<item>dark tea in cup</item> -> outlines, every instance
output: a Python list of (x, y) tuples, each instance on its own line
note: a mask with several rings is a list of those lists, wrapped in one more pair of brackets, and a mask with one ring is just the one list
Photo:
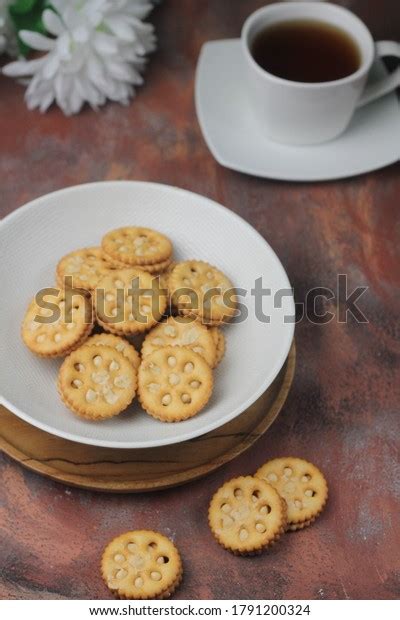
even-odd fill
[(310, 19), (298, 19), (280, 22), (265, 27), (255, 36), (251, 49), (252, 56), (259, 66), (272, 75), (292, 81), (309, 83), (328, 82), (344, 78), (356, 72), (361, 65), (361, 56), (359, 47), (352, 37), (343, 30), (329, 23)]

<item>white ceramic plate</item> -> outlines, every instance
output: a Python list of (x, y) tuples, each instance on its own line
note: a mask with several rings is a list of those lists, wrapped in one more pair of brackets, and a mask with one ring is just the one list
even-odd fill
[(31, 202), (5, 218), (0, 224), (1, 272), (2, 303), (0, 310), (0, 401), (20, 418), (50, 433), (79, 442), (106, 447), (145, 448), (180, 442), (203, 434), (231, 420), (256, 400), (272, 382), (286, 359), (293, 337), (293, 323), (285, 323), (283, 317), (294, 313), (293, 297), (286, 297), (282, 308), (273, 308), (271, 297), (265, 298), (264, 311), (272, 317), (269, 324), (258, 322), (254, 312), (254, 297), (248, 295), (245, 300), (250, 316), (246, 321), (226, 326), (227, 354), (215, 373), (215, 388), (212, 398), (206, 408), (192, 419), (176, 424), (158, 422), (141, 410), (136, 400), (126, 412), (105, 422), (91, 423), (77, 417), (62, 404), (56, 391), (56, 379), (61, 360), (47, 360), (36, 357), (23, 345), (20, 335), (20, 326), (27, 304), (40, 288), (53, 285), (56, 263), (61, 256), (74, 249), (98, 244), (106, 231), (120, 226), (136, 224), (156, 228), (170, 237), (173, 242), (177, 259), (196, 258), (206, 260), (222, 269), (237, 286), (250, 290), (258, 276), (264, 276), (264, 285), (275, 291), (290, 286), (284, 269), (270, 246), (248, 223), (227, 209), (206, 198), (177, 188), (143, 182), (109, 182), (77, 186), (49, 194)]
[[(215, 159), (224, 166), (242, 172), (262, 177), (295, 181), (319, 181), (349, 177), (383, 167), (400, 159), (400, 105), (395, 92), (384, 97), (358, 110), (345, 133), (333, 141), (309, 147), (296, 147), (278, 144), (268, 139), (260, 128), (253, 114), (246, 95), (245, 69), (240, 39), (210, 42), (203, 46), (197, 67), (195, 96), (198, 119), (206, 142)], [(372, 80), (386, 72), (379, 60), (373, 67)]]

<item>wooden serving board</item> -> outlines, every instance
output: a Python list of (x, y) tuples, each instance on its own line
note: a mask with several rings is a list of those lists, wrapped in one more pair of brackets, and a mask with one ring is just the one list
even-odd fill
[(277, 417), (286, 399), (293, 379), (295, 367), (295, 347), (294, 342), (285, 364), (268, 390), (249, 408), (235, 419), (214, 431), (183, 443), (148, 449), (117, 449), (96, 447), (73, 442), (49, 434), (23, 421), (3, 407), (0, 407), (0, 449), (24, 466), (38, 473), (63, 483), (92, 490), (114, 492), (141, 492), (162, 489), (182, 484), (205, 475), (231, 460), (249, 448), (269, 427)]

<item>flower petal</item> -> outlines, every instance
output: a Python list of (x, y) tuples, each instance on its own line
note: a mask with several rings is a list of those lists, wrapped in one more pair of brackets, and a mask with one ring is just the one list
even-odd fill
[(44, 113), (50, 106), (53, 102), (54, 100), (54, 96), (52, 91), (50, 91), (46, 93), (46, 94), (42, 99), (39, 108), (41, 113)]
[(81, 109), (84, 103), (84, 101), (78, 91), (75, 85), (70, 91), (69, 100), (69, 105), (65, 108), (68, 109), (67, 115), (72, 115), (78, 113)]
[(55, 45), (55, 40), (47, 37), (37, 32), (26, 30), (20, 30), (19, 35), (22, 41), (27, 45), (32, 48), (36, 50), (43, 51), (49, 51), (53, 49)]
[(56, 41), (56, 50), (58, 54), (63, 61), (71, 59), (71, 44), (70, 35), (68, 32), (64, 32)]
[(60, 103), (66, 95), (67, 93), (68, 88), (68, 84), (66, 80), (64, 78), (62, 74), (59, 73), (55, 76), (54, 81), (54, 87), (56, 100), (58, 105), (60, 106)]
[(104, 33), (100, 32), (96, 32), (93, 38), (93, 45), (95, 49), (100, 55), (107, 54), (118, 54), (118, 44), (114, 37)]
[(123, 41), (127, 41), (130, 42), (136, 40), (136, 35), (134, 29), (130, 26), (122, 19), (114, 16), (109, 16), (104, 21), (105, 23), (115, 35)]
[(72, 35), (73, 40), (77, 42), (82, 44), (87, 43), (90, 37), (90, 34), (87, 28), (83, 25), (81, 25), (73, 30)]
[(95, 84), (96, 82), (103, 81), (105, 76), (104, 75), (104, 66), (100, 59), (95, 54), (91, 54), (87, 61), (87, 65), (88, 75), (91, 81)]
[(66, 29), (62, 22), (58, 14), (54, 11), (50, 9), (45, 9), (42, 16), (43, 23), (50, 34), (58, 36)]
[(50, 80), (54, 77), (60, 65), (60, 57), (56, 54), (50, 54), (46, 56), (46, 61), (43, 67), (42, 72), (44, 78)]
[(56, 9), (58, 13), (62, 16), (62, 15), (64, 11), (67, 7), (70, 0), (51, 0), (51, 2), (52, 6)]
[(12, 77), (17, 77), (30, 75), (36, 72), (36, 70), (40, 69), (44, 62), (45, 62), (44, 58), (39, 58), (34, 60), (26, 61), (27, 60), (16, 61), (9, 63), (2, 68), (2, 73), (7, 76)]

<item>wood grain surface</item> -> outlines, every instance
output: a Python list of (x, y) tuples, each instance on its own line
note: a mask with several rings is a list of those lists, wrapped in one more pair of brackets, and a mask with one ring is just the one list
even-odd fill
[[(176, 598), (397, 598), (400, 594), (398, 542), (400, 538), (399, 439), (400, 366), (399, 323), (400, 256), (399, 225), (400, 166), (395, 165), (367, 175), (336, 182), (308, 184), (263, 180), (225, 170), (214, 161), (201, 136), (193, 104), (194, 71), (201, 46), (207, 40), (238, 36), (243, 19), (266, 0), (168, 0), (153, 12), (160, 47), (148, 66), (145, 85), (129, 108), (109, 104), (97, 114), (87, 109), (78, 117), (66, 118), (55, 108), (44, 116), (27, 110), (23, 102), (23, 87), (0, 76), (0, 146), (1, 216), (45, 192), (79, 183), (107, 179), (140, 179), (173, 184), (209, 196), (244, 217), (266, 238), (282, 260), (295, 291), (299, 319), (296, 327), (297, 365), (295, 378), (286, 405), (270, 431), (244, 454), (207, 477), (184, 486), (151, 494), (113, 495), (68, 488), (29, 471), (5, 455), (0, 456), (0, 596), (4, 598), (105, 598), (109, 595), (99, 575), (99, 558), (104, 545), (115, 535), (131, 528), (155, 528), (172, 537), (183, 555), (185, 576)], [(308, 529), (287, 536), (268, 553), (256, 558), (233, 558), (215, 543), (207, 526), (207, 506), (213, 492), (229, 477), (253, 472), (266, 460), (283, 454), (308, 458), (323, 470), (329, 482), (330, 500), (321, 518)], [(310, 288), (324, 286), (335, 291), (338, 273), (347, 274), (349, 290), (357, 286), (369, 287), (358, 303), (369, 323), (358, 324), (351, 315), (339, 322), (344, 305), (319, 300), (317, 311), (331, 310), (336, 317), (327, 324), (317, 324), (302, 316), (302, 304), (311, 310)], [(339, 3), (353, 10), (366, 22), (376, 39), (400, 39), (400, 5), (398, 0), (344, 0)]]
[(122, 449), (101, 448), (77, 443), (53, 436), (22, 421), (6, 409), (0, 406), (0, 450), (26, 467), (50, 478), (69, 485), (94, 490), (120, 493), (154, 491), (180, 485), (199, 478), (215, 470), (238, 456), (253, 445), (267, 430), (275, 420), (286, 400), (293, 380), (295, 369), (295, 347), (294, 342), (285, 364), (269, 388), (251, 406), (235, 419), (213, 431), (189, 441), (152, 449)]

